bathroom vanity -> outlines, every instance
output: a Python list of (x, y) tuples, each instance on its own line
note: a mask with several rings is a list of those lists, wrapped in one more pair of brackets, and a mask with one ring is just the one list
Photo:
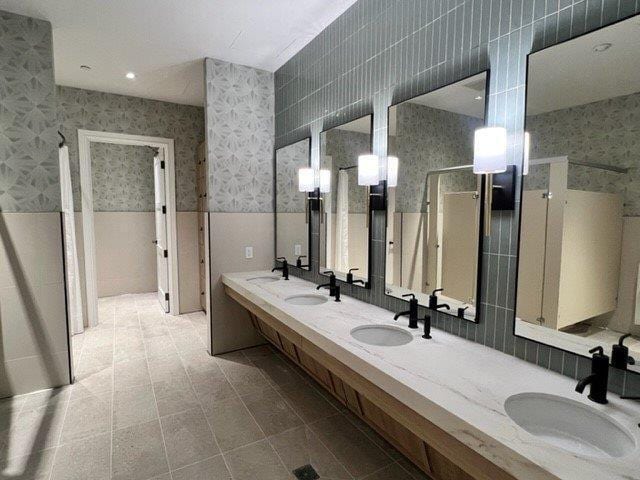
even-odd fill
[(608, 405), (596, 405), (574, 391), (576, 381), (440, 330), (433, 330), (431, 339), (422, 339), (422, 328), (409, 330), (403, 317), (395, 323), (391, 312), (346, 296), (338, 303), (324, 293), (318, 293), (312, 283), (296, 278), (285, 281), (267, 272), (228, 273), (222, 277), (226, 293), (246, 309), (256, 329), (288, 358), (302, 368), (355, 414), (366, 422), (427, 474), (438, 480), (483, 479), (621, 479), (640, 478), (640, 457), (637, 449), (640, 444), (640, 403), (621, 399), (611, 393)]

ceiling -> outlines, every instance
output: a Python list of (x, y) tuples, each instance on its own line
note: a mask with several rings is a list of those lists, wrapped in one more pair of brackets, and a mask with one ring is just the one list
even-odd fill
[[(72, 0), (0, 0), (0, 9), (50, 21), (53, 27), (56, 84), (193, 105), (204, 105), (203, 58), (210, 57), (274, 72), (356, 1), (353, 0)], [(136, 77), (133, 81), (125, 78), (126, 72), (134, 72)], [(90, 72), (80, 69), (81, 64), (91, 66)]]
[[(590, 103), (614, 97), (626, 95), (640, 91), (640, 17), (635, 17), (614, 25), (536, 53), (530, 57), (528, 85), (527, 115), (538, 114)], [(602, 52), (594, 52), (594, 46), (610, 43), (612, 47)]]

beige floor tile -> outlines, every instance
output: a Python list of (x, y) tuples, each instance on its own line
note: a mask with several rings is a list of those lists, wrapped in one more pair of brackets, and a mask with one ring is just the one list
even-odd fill
[(286, 470), (279, 458), (266, 439), (247, 446), (225, 453), (224, 456), (233, 476), (234, 480), (285, 480), (294, 478), (292, 474)]
[(297, 384), (290, 384), (280, 387), (276, 387), (276, 390), (284, 397), (287, 402), (302, 419), (305, 423), (310, 423), (329, 416), (334, 415), (337, 411), (332, 404), (327, 401), (316, 389), (305, 383), (299, 383)]
[(370, 475), (361, 478), (364, 480), (415, 480), (406, 470), (396, 463), (394, 463)]
[(33, 480), (48, 480), (52, 469), (56, 448), (52, 448), (23, 456), (6, 459), (3, 459), (0, 465), (1, 478), (6, 479)]
[(145, 480), (169, 472), (159, 421), (155, 420), (147, 423), (129, 427), (113, 432), (112, 479), (117, 480)]
[(403, 456), (403, 457), (396, 461), (402, 468), (409, 473), (411, 480), (431, 480), (423, 471), (416, 467), (413, 463)]
[(207, 373), (213, 371), (217, 372), (221, 371), (216, 359), (207, 352), (203, 350), (190, 352), (180, 356), (184, 367), (188, 374)]
[(40, 407), (55, 404), (53, 403), (65, 402), (70, 399), (72, 389), (71, 385), (59, 388), (51, 389), (24, 396), (24, 405), (26, 409)]
[(269, 383), (260, 370), (254, 365), (240, 352), (234, 352), (232, 353), (216, 356), (216, 360), (230, 382), (237, 391), (239, 395), (245, 395), (253, 393), (258, 393), (265, 387), (269, 385)]
[(162, 431), (164, 438), (171, 470), (180, 468), (208, 458), (220, 452), (202, 409), (199, 407), (185, 412), (161, 418)]
[(150, 358), (148, 362), (149, 370), (152, 382), (165, 381), (169, 381), (174, 378), (185, 376), (186, 372), (178, 355), (169, 355), (162, 357)]
[(302, 420), (277, 392), (271, 387), (267, 387), (261, 392), (241, 397), (243, 401), (262, 429), (267, 436), (274, 435), (303, 424)]
[(252, 363), (259, 368), (263, 374), (272, 385), (281, 385), (294, 384), (299, 385), (303, 380), (297, 373), (293, 365), (274, 355), (253, 358)]
[(166, 381), (153, 382), (153, 389), (155, 393), (158, 411), (160, 416), (170, 415), (194, 408), (199, 406), (199, 402), (192, 387), (191, 383), (187, 376), (183, 375)]
[(227, 468), (222, 455), (218, 455), (211, 458), (189, 466), (176, 470), (172, 472), (173, 480), (233, 480)]
[(157, 336), (144, 339), (144, 345), (146, 352), (147, 358), (162, 357), (173, 354), (177, 354), (178, 352), (175, 346), (172, 338), (168, 335)]
[(232, 398), (211, 404), (206, 412), (219, 445), (223, 452), (243, 446), (264, 438), (264, 434), (249, 412), (239, 398)]
[(58, 448), (53, 469), (51, 480), (110, 480), (110, 458), (111, 434), (103, 434), (64, 445)]
[(212, 402), (237, 396), (236, 391), (223, 373), (219, 370), (212, 370), (208, 372), (196, 373), (190, 375), (193, 386), (198, 397), (205, 407)]
[(114, 381), (116, 390), (120, 390), (129, 388), (135, 386), (151, 384), (151, 380), (148, 369), (146, 358), (138, 358), (114, 363)]
[(87, 397), (77, 400), (71, 400), (64, 423), (61, 440), (63, 444), (74, 442), (78, 440), (99, 434), (111, 432), (111, 395), (102, 395)]
[(371, 474), (392, 463), (391, 459), (376, 445), (341, 414), (317, 421), (309, 426), (329, 449), (347, 469), (351, 475), (357, 478)]
[(118, 429), (150, 421), (158, 417), (154, 392), (151, 385), (143, 385), (116, 391), (114, 395), (113, 420), (113, 430)]
[(2, 449), (0, 453), (0, 458), (23, 457), (58, 445), (68, 403), (64, 402), (47, 406), (30, 409), (23, 409), (12, 422), (10, 429), (0, 433), (2, 441)]
[(113, 373), (114, 369), (112, 365), (101, 366), (89, 371), (86, 371), (81, 368), (79, 372), (77, 372), (75, 380), (76, 380), (72, 394), (72, 399), (78, 398), (81, 396), (103, 394), (110, 393), (113, 388)]
[(316, 435), (307, 426), (302, 426), (268, 438), (269, 441), (276, 451), (289, 471), (292, 471), (305, 465), (312, 465), (322, 479), (343, 480), (350, 480), (352, 477), (329, 450), (325, 447)]

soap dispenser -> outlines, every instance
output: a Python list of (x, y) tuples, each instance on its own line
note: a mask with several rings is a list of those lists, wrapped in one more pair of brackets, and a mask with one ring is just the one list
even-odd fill
[(635, 359), (629, 355), (629, 351), (628, 347), (623, 344), (625, 339), (632, 335), (629, 333), (620, 337), (618, 344), (614, 344), (612, 348), (611, 362), (611, 366), (619, 369), (626, 370), (628, 365), (635, 365)]

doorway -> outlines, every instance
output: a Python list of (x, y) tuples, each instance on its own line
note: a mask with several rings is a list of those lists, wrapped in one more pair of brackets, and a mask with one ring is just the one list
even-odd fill
[(99, 323), (98, 314), (98, 279), (96, 263), (96, 245), (91, 148), (92, 143), (150, 147), (154, 149), (153, 164), (155, 235), (154, 243), (157, 272), (156, 286), (159, 304), (164, 311), (172, 315), (179, 315), (179, 299), (177, 237), (176, 216), (174, 139), (96, 131), (78, 130), (78, 136), (84, 259), (88, 327), (95, 326)]

